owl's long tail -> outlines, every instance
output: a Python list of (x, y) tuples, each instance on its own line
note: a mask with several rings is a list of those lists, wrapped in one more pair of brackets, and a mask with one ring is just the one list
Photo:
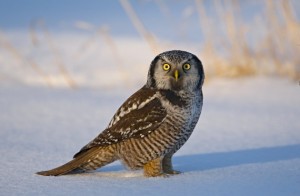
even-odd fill
[(70, 174), (77, 173), (94, 170), (110, 163), (116, 160), (117, 159), (116, 155), (115, 150), (109, 147), (94, 147), (78, 153), (74, 156), (74, 159), (59, 167), (46, 171), (37, 172), (36, 174), (46, 176), (56, 176)]

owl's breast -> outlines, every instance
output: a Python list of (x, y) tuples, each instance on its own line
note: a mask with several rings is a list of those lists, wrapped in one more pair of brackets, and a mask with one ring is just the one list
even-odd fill
[(168, 116), (165, 120), (168, 126), (170, 126), (172, 132), (175, 132), (179, 136), (188, 132), (192, 132), (199, 118), (201, 112), (202, 106), (202, 95), (201, 91), (197, 92), (177, 92), (179, 93), (171, 92), (163, 92), (161, 100), (163, 105), (167, 112)]

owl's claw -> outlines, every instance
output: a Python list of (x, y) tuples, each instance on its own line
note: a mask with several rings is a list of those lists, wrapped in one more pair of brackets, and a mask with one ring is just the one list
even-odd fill
[(183, 172), (175, 170), (171, 170), (169, 171), (164, 171), (166, 174), (171, 175), (175, 175), (180, 174)]
[(156, 176), (157, 177), (161, 177), (166, 178), (170, 177), (170, 174), (164, 173), (162, 173)]

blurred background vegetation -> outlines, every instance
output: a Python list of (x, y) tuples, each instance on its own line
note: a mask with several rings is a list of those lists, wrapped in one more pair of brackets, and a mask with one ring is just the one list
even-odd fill
[(233, 78), (260, 75), (285, 77), (295, 80), (300, 80), (300, 2), (296, 0), (263, 0), (259, 1), (217, 0), (212, 1), (204, 0), (149, 0), (89, 1), (78, 0), (46, 1), (31, 0), (27, 1), (1, 1), (0, 15), (0, 82), (4, 84), (19, 84), (56, 87), (66, 87), (75, 88), (87, 86), (108, 87), (119, 85), (134, 85), (145, 80), (148, 67), (154, 56), (166, 50), (177, 49), (186, 50), (198, 55), (203, 62), (208, 80), (218, 77)]

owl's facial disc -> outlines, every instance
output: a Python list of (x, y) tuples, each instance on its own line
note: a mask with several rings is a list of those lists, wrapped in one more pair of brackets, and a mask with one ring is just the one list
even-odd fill
[[(161, 60), (157, 62), (158, 64), (158, 68), (160, 63), (161, 65), (162, 63), (161, 69), (162, 67), (163, 72), (162, 70), (162, 76), (163, 74), (162, 78), (159, 79), (164, 80), (170, 80), (175, 79), (175, 82), (177, 82), (181, 76), (180, 70), (175, 66), (170, 63), (165, 62)], [(159, 71), (161, 70), (156, 71), (157, 75), (155, 76), (159, 76), (160, 72)], [(160, 77), (156, 77), (158, 78)]]
[[(190, 64), (189, 64), (185, 62), (172, 62), (167, 60), (169, 59), (165, 59), (161, 58), (156, 63), (156, 67), (154, 73), (154, 77), (157, 87), (158, 88), (162, 89), (177, 90), (181, 90), (185, 88), (186, 88), (186, 80), (188, 79), (189, 75)], [(183, 65), (189, 65), (188, 69)]]
[(194, 55), (190, 53), (183, 51), (175, 50), (173, 51), (169, 51), (162, 53), (154, 58), (151, 64), (148, 74), (147, 86), (152, 88), (161, 89), (180, 91), (181, 90), (193, 91), (201, 88), (203, 83), (204, 78), (204, 74), (202, 64), (200, 60)]

